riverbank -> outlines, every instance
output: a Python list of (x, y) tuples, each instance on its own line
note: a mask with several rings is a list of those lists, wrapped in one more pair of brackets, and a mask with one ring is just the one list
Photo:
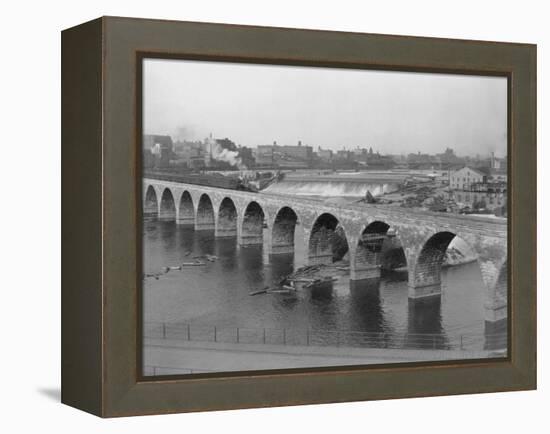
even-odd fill
[(488, 358), (494, 355), (490, 350), (448, 350), (392, 349), (340, 347), (258, 344), (183, 341), (174, 339), (144, 338), (144, 366), (146, 375), (169, 375), (191, 373), (303, 368), (337, 366), (383, 364), (393, 363), (478, 359)]

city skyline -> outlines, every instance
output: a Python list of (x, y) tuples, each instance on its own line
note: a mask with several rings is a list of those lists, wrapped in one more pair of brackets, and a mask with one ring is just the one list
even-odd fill
[[(447, 146), (435, 151), (432, 153), (426, 153), (419, 150), (416, 152), (386, 153), (381, 151), (373, 145), (359, 145), (351, 147), (342, 146), (341, 148), (335, 147), (330, 148), (312, 144), (304, 143), (299, 143), (289, 144), (276, 142), (278, 143), (269, 143), (252, 146), (247, 146), (251, 149), (256, 149), (260, 146), (279, 146), (283, 147), (290, 146), (308, 146), (312, 148), (312, 152), (316, 153), (320, 150), (330, 150), (335, 153), (339, 151), (347, 151), (352, 152), (357, 150), (361, 150), (367, 152), (371, 150), (375, 154), (407, 157), (410, 154), (418, 154), (434, 156), (445, 153), (447, 149), (455, 150), (451, 147)], [(145, 134), (145, 136), (169, 136), (173, 139), (175, 143), (204, 143), (210, 136), (201, 138), (189, 139), (184, 139), (180, 141), (172, 134), (164, 132), (156, 134)], [(456, 157), (467, 158), (490, 158), (492, 150), (485, 153), (476, 152), (475, 154), (458, 154), (455, 152)], [(211, 138), (213, 141), (231, 139), (230, 137), (223, 137), (212, 134)], [(500, 153), (495, 153), (495, 157), (502, 158), (507, 158), (506, 150)], [(238, 146), (245, 146), (238, 143), (234, 143)]]
[(211, 133), (216, 138), (228, 137), (237, 144), (253, 148), (275, 142), (281, 145), (295, 145), (300, 141), (305, 145), (334, 151), (361, 147), (372, 148), (382, 154), (441, 153), (448, 147), (461, 156), (489, 155), (492, 151), (499, 157), (507, 154), (507, 84), (505, 78), (458, 75), (336, 69), (148, 59), (144, 63), (144, 134), (167, 134), (178, 140), (202, 140)]

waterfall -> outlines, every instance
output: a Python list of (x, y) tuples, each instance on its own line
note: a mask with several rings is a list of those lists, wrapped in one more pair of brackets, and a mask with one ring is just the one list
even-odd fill
[(374, 196), (378, 196), (385, 193), (391, 193), (398, 189), (398, 183), (378, 182), (367, 181), (363, 182), (351, 181), (329, 181), (283, 180), (283, 181), (272, 184), (265, 189), (265, 192), (280, 194), (308, 196), (335, 197), (364, 197), (368, 190)]

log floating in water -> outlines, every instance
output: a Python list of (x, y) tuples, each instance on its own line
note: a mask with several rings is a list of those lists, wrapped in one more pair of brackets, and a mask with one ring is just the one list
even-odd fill
[(263, 288), (263, 289), (255, 291), (249, 293), (250, 296), (266, 293), (269, 291), (269, 287), (267, 286)]
[(296, 290), (293, 286), (284, 285), (280, 288), (272, 288), (266, 287), (260, 290), (254, 291), (249, 293), (250, 297), (251, 296), (262, 294), (289, 294), (295, 292)]
[(326, 276), (325, 277), (316, 279), (313, 281), (305, 285), (304, 284), (304, 288), (309, 288), (318, 284), (333, 282), (340, 280), (336, 277)]
[(296, 288), (292, 286), (287, 285), (283, 285), (282, 288), (286, 291), (284, 292), (296, 291)]
[(304, 284), (304, 288), (309, 288), (313, 286), (322, 282), (322, 280), (320, 279), (315, 279), (309, 283), (305, 285)]
[(213, 262), (217, 260), (218, 258), (219, 257), (215, 255), (206, 254), (202, 255), (196, 255), (192, 257), (192, 258), (196, 260), (205, 259), (210, 262)]
[[(280, 294), (289, 294), (295, 291), (292, 289), (275, 289), (267, 291), (267, 293)], [(284, 286), (283, 288), (285, 288)], [(288, 288), (287, 286), (286, 288)]]
[(196, 261), (194, 262), (184, 262), (180, 265), (183, 267), (184, 266), (202, 266), (206, 265), (206, 263), (201, 261)]
[(179, 266), (169, 266), (165, 267), (165, 272), (168, 272), (174, 270), (181, 270), (181, 265)]
[(143, 279), (153, 277), (157, 280), (158, 280), (161, 273), (146, 273), (143, 275)]

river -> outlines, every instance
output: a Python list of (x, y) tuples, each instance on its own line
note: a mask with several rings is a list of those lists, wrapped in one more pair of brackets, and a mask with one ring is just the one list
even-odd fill
[[(294, 294), (262, 294), (250, 297), (249, 292), (277, 284), (281, 278), (302, 264), (294, 263), (294, 255), (267, 256), (260, 246), (239, 247), (235, 238), (214, 238), (214, 231), (194, 231), (191, 227), (179, 226), (175, 222), (153, 219), (144, 221), (143, 234), (144, 273), (157, 273), (167, 266), (176, 266), (196, 256), (216, 255), (218, 259), (203, 266), (190, 266), (153, 277), (143, 278), (143, 317), (145, 325), (160, 322), (171, 324), (190, 324), (199, 334), (201, 328), (217, 327), (219, 331), (241, 328), (251, 330), (269, 329), (273, 335), (284, 329), (288, 340), (303, 335), (304, 330), (318, 331), (315, 338), (326, 344), (333, 338), (332, 332), (341, 330), (352, 345), (355, 335), (348, 332), (379, 333), (391, 335), (412, 334), (436, 334), (453, 339), (458, 335), (483, 336), (485, 287), (477, 262), (446, 268), (442, 272), (443, 293), (440, 301), (429, 303), (411, 303), (407, 296), (407, 272), (388, 272), (375, 284), (350, 282), (346, 272), (342, 273), (336, 282), (298, 291)], [(296, 250), (306, 246), (296, 244)]]

